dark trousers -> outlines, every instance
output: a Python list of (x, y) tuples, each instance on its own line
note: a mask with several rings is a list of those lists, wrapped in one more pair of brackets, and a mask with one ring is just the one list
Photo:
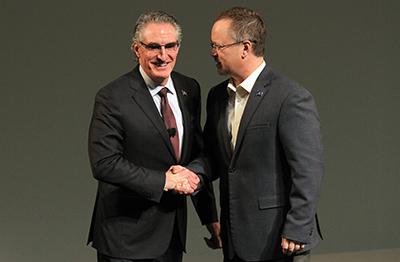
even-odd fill
[(172, 252), (168, 252), (171, 250), (167, 250), (167, 252), (160, 257), (156, 259), (131, 259), (115, 258), (100, 254), (99, 252), (97, 255), (97, 261), (100, 262), (181, 262), (182, 260), (182, 252), (176, 252), (178, 251)]
[[(279, 259), (268, 260), (258, 261), (259, 262), (311, 262), (311, 255), (309, 251), (308, 251), (301, 254), (294, 256), (287, 257)], [(246, 262), (246, 261), (241, 259), (235, 255), (232, 259), (224, 258), (224, 262)]]
[(175, 227), (173, 235), (169, 246), (165, 253), (160, 257), (155, 259), (134, 259), (116, 258), (107, 256), (102, 254), (98, 252), (97, 255), (97, 261), (100, 262), (182, 262), (182, 246), (180, 243), (179, 236), (177, 232), (177, 228)]

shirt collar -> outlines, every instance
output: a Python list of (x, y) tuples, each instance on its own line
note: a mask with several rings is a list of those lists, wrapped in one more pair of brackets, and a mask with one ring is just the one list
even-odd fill
[(145, 72), (141, 66), (139, 66), (139, 70), (150, 92), (150, 93), (153, 97), (156, 95), (158, 95), (158, 93), (163, 87), (167, 87), (170, 93), (175, 94), (175, 90), (173, 86), (173, 83), (171, 77), (169, 77), (165, 86), (157, 85)]
[[(247, 78), (237, 86), (240, 86), (249, 93), (250, 93), (257, 79), (266, 65), (265, 61), (263, 59), (263, 61)], [(233, 90), (231, 91), (236, 92), (236, 88), (233, 83), (231, 79), (228, 84), (228, 89)]]

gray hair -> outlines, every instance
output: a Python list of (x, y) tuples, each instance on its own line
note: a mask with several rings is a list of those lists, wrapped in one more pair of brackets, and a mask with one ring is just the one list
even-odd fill
[(182, 41), (182, 29), (176, 18), (174, 16), (167, 13), (163, 11), (150, 11), (141, 15), (140, 16), (136, 22), (136, 23), (133, 34), (132, 41), (133, 43), (138, 42), (140, 42), (142, 37), (141, 35), (145, 26), (149, 23), (166, 23), (170, 24), (175, 28), (177, 35), (177, 39), (179, 43)]

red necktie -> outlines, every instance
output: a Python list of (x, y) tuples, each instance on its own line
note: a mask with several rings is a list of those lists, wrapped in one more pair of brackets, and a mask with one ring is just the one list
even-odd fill
[(169, 135), (170, 140), (174, 150), (176, 158), (179, 160), (179, 138), (178, 131), (175, 118), (172, 110), (168, 102), (167, 93), (168, 93), (168, 89), (164, 86), (158, 93), (161, 98), (161, 111), (163, 119)]

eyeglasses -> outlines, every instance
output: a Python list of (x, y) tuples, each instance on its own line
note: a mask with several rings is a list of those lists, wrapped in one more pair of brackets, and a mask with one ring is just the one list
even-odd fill
[(219, 51), (225, 48), (226, 48), (239, 44), (243, 43), (243, 41), (238, 41), (240, 42), (237, 42), (229, 44), (225, 44), (225, 45), (223, 44), (221, 45), (213, 43), (210, 43), (211, 49), (213, 51)]
[(172, 52), (176, 51), (179, 46), (179, 42), (171, 42), (164, 45), (156, 44), (158, 43), (152, 43), (146, 44), (140, 41), (140, 44), (145, 48), (150, 51), (154, 52), (158, 51), (158, 52), (162, 50), (162, 47), (164, 47), (165, 51), (168, 52)]
[(229, 44), (225, 44), (225, 45), (223, 44), (221, 45), (213, 43), (210, 43), (211, 49), (211, 51), (219, 51), (225, 48), (226, 48), (239, 44), (246, 42), (244, 41), (249, 41), (253, 43), (257, 43), (257, 41), (253, 40), (244, 40), (236, 42)]

